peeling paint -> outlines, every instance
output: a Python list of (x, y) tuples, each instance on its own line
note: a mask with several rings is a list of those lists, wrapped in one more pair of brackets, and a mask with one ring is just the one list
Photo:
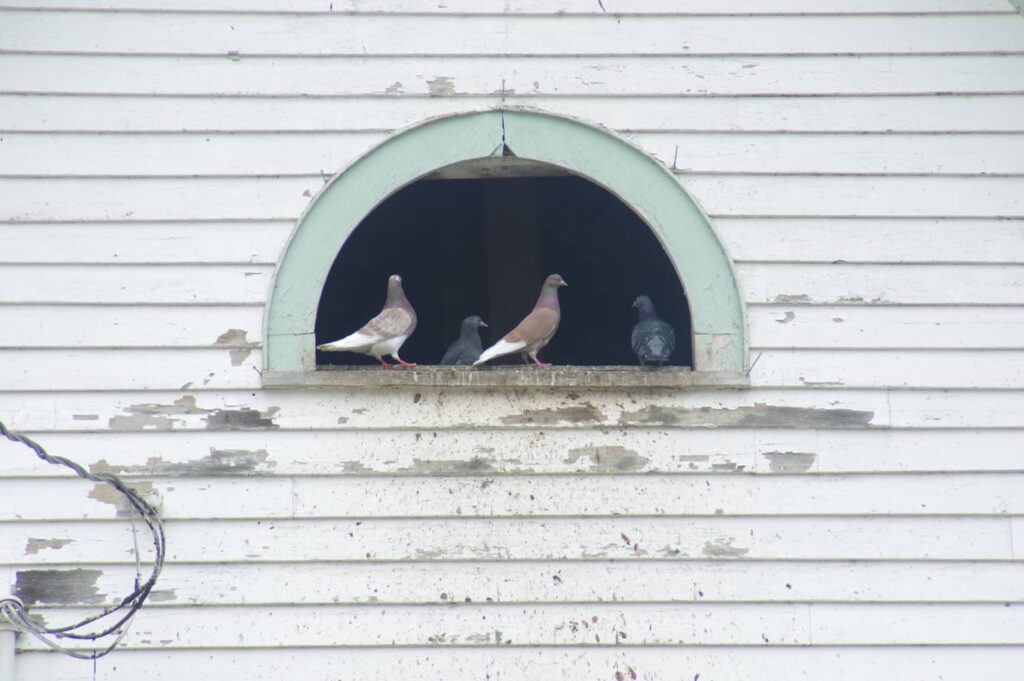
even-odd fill
[(782, 324), (786, 324), (790, 322), (795, 319), (795, 315), (792, 311), (788, 311), (784, 313), (784, 317), (780, 319), (775, 319), (776, 322)]
[(23, 554), (27, 555), (38, 554), (43, 549), (51, 549), (58, 550), (75, 541), (71, 539), (57, 539), (35, 538), (29, 537)]
[(28, 606), (44, 603), (65, 605), (76, 604), (95, 604), (103, 602), (105, 595), (98, 591), (97, 582), (102, 574), (102, 570), (90, 569), (34, 569), (17, 571), (14, 592)]
[(768, 459), (770, 471), (777, 473), (800, 473), (805, 472), (811, 468), (814, 464), (816, 459), (816, 454), (812, 452), (773, 451), (771, 452), (765, 452), (761, 455)]
[(240, 329), (232, 328), (219, 335), (214, 344), (220, 346), (226, 346), (252, 348), (258, 346), (258, 343), (247, 340), (247, 332)]
[(777, 406), (757, 403), (752, 406), (739, 407), (734, 409), (705, 407), (694, 409), (650, 405), (635, 411), (621, 413), (619, 425), (703, 426), (710, 427), (745, 426), (770, 427), (849, 427), (870, 425), (875, 412), (846, 409), (829, 409)]
[(455, 94), (455, 90), (453, 78), (440, 76), (426, 82), (430, 96), (449, 96)]
[(552, 409), (546, 409), (526, 410), (517, 415), (501, 417), (500, 421), (507, 425), (554, 425), (561, 422), (576, 423), (601, 423), (604, 419), (604, 415), (601, 410), (589, 402), (583, 404)]
[(390, 94), (399, 94), (404, 92), (403, 86), (400, 81), (397, 81), (385, 88), (385, 93)]
[(494, 459), (481, 457), (474, 457), (468, 460), (444, 460), (414, 459), (412, 466), (400, 468), (396, 472), (430, 475), (470, 475), (475, 474), (497, 472)]
[[(117, 518), (127, 518), (132, 516), (132, 508), (126, 496), (110, 484), (104, 483), (97, 483), (87, 496), (92, 499), (115, 506)], [(151, 504), (154, 497), (159, 497), (159, 493), (154, 488), (152, 482), (134, 482), (128, 486)]]
[(564, 463), (571, 465), (584, 458), (590, 458), (590, 472), (601, 473), (614, 473), (642, 471), (649, 462), (649, 458), (641, 456), (635, 451), (621, 446), (591, 446), (571, 449)]
[(810, 303), (811, 301), (810, 296), (806, 294), (780, 294), (773, 299), (772, 302), (782, 304), (789, 304)]
[(123, 410), (129, 415), (120, 415), (111, 417), (108, 424), (110, 429), (121, 431), (156, 430), (172, 430), (176, 424), (184, 424), (183, 419), (171, 417), (177, 416), (204, 415), (207, 430), (229, 430), (278, 429), (272, 418), (280, 409), (276, 407), (270, 407), (263, 412), (246, 407), (235, 409), (209, 409), (197, 407), (195, 395), (185, 395), (169, 405), (150, 403), (131, 405)]
[(176, 600), (177, 596), (174, 589), (162, 589), (160, 590), (154, 590), (149, 593), (149, 600), (152, 602), (167, 602)]
[(76, 421), (94, 421), (99, 419), (99, 416), (96, 414), (73, 414), (72, 419)]
[(732, 558), (741, 557), (749, 553), (749, 549), (732, 546), (734, 539), (730, 538), (718, 538), (714, 542), (706, 541), (702, 551), (705, 556), (715, 558)]
[(157, 477), (214, 477), (224, 475), (253, 475), (267, 472), (275, 466), (276, 462), (270, 461), (268, 452), (264, 449), (253, 450), (237, 449), (218, 449), (211, 447), (209, 456), (182, 462), (168, 462), (159, 457), (150, 457), (145, 464), (128, 466), (111, 464), (102, 459), (89, 466), (91, 473), (105, 473), (152, 476)]
[(242, 430), (265, 429), (276, 429), (280, 427), (271, 418), (280, 410), (276, 407), (271, 407), (262, 412), (246, 407), (239, 409), (216, 409), (211, 411), (209, 415), (204, 418), (207, 430)]
[(150, 403), (144, 403), (130, 406), (124, 409), (128, 416), (112, 416), (108, 423), (109, 428), (113, 430), (125, 431), (146, 430), (172, 430), (176, 423), (183, 423), (182, 419), (175, 419), (171, 417), (206, 413), (210, 410), (201, 409), (196, 406), (196, 398), (192, 395), (185, 395), (169, 405)]

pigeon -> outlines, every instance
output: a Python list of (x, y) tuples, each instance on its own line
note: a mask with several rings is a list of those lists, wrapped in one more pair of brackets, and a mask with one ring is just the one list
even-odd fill
[(511, 331), (495, 344), (482, 353), (473, 365), (479, 365), (494, 358), (514, 353), (521, 354), (526, 364), (528, 356), (538, 368), (545, 368), (551, 365), (538, 361), (537, 354), (548, 343), (557, 330), (560, 320), (560, 311), (557, 288), (568, 285), (559, 274), (551, 274), (546, 278), (539, 297), (532, 311)]
[(386, 355), (391, 355), (401, 366), (415, 366), (415, 364), (403, 361), (398, 354), (400, 347), (416, 328), (417, 318), (415, 311), (406, 297), (402, 288), (400, 275), (394, 274), (389, 277), (387, 299), (380, 313), (373, 318), (357, 331), (341, 339), (316, 346), (317, 351), (344, 351), (365, 354), (376, 358), (383, 369), (389, 369), (393, 366), (382, 358)]
[(480, 317), (474, 315), (464, 319), (461, 324), (459, 338), (451, 343), (441, 361), (440, 365), (471, 365), (480, 355), (482, 351), (482, 345), (479, 333), (479, 328), (488, 326)]
[(645, 363), (660, 364), (667, 363), (675, 347), (675, 332), (672, 326), (658, 317), (651, 299), (645, 295), (639, 295), (631, 305), (639, 310), (639, 320), (632, 330), (631, 337), (632, 348), (642, 367)]

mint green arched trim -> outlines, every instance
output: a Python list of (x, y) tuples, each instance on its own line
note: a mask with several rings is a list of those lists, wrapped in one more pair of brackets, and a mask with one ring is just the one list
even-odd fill
[(432, 120), (398, 133), (347, 168), (322, 190), (298, 223), (280, 260), (265, 318), (265, 369), (274, 372), (291, 372), (315, 369), (314, 342), (315, 317), (322, 289), (335, 258), (351, 232), (380, 202), (406, 185), (438, 169), (455, 163), (511, 153), (517, 157), (558, 166), (599, 184), (617, 196), (645, 220), (666, 251), (687, 293), (692, 319), (695, 371), (743, 371), (746, 353), (745, 311), (730, 261), (706, 216), (664, 166), (609, 131), (566, 118), (527, 110), (500, 110), (456, 115)]

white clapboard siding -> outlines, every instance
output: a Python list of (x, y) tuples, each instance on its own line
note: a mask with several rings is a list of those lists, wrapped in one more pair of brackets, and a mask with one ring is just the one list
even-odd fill
[[(214, 655), (202, 650), (125, 650), (115, 661), (99, 660), (98, 667), (110, 681), (133, 681), (143, 676), (154, 681), (175, 681), (183, 668), (210, 678), (225, 678), (232, 673), (254, 681), (272, 681), (309, 666), (303, 678), (313, 681), (327, 681), (350, 675), (362, 678), (480, 678), (490, 674), (492, 679), (551, 678), (579, 681), (618, 675), (630, 679), (630, 670), (650, 681), (675, 681), (697, 677), (719, 681), (766, 681), (794, 675), (813, 677), (822, 669), (829, 669), (829, 679), (848, 681), (891, 675), (904, 681), (931, 681), (941, 675), (947, 679), (969, 679), (979, 674), (991, 681), (1017, 681), (1016, 662), (1024, 651), (1020, 646), (937, 648), (914, 646), (793, 648), (762, 645), (743, 647), (689, 646), (649, 649), (607, 647), (586, 649), (498, 647), (436, 650), (434, 646), (390, 650), (383, 656), (378, 649), (326, 648), (264, 650), (220, 650)], [(43, 677), (59, 681), (81, 680), (82, 661), (37, 651), (20, 652), (16, 681), (31, 681)]]
[(18, 225), (0, 225), (0, 242), (8, 245), (0, 255), (0, 263), (189, 263), (229, 263), (276, 264), (294, 225), (290, 220), (277, 222), (215, 223), (78, 223)]
[(927, 218), (736, 218), (720, 217), (713, 222), (732, 260), (742, 262), (758, 261), (821, 262), (894, 262), (949, 263), (994, 262), (1024, 263), (1024, 220)]
[[(1024, 220), (986, 219), (843, 218), (719, 218), (713, 223), (732, 259), (737, 262), (792, 262), (843, 263), (868, 262), (921, 263), (1024, 263)], [(276, 264), (295, 222), (283, 220), (272, 222), (121, 222), (47, 223), (0, 225), (0, 237), (7, 246), (0, 254), (2, 263), (135, 264), (157, 263)], [(965, 240), (972, 242), (969, 251), (961, 247)]]
[(762, 350), (752, 347), (762, 357), (750, 374), (752, 385), (770, 387), (799, 386), (926, 388), (1024, 388), (1024, 350), (808, 350)]
[(92, 347), (113, 348), (136, 347), (219, 347), (231, 349), (251, 348), (262, 343), (263, 305), (195, 305), (174, 307), (154, 305), (97, 305), (93, 304), (23, 305), (0, 305), (0, 318), (11, 321), (0, 324), (0, 348), (71, 348)]
[(888, 216), (899, 217), (1024, 217), (1024, 176), (1000, 177), (971, 176), (965, 177), (926, 176), (904, 177), (813, 175), (809, 176), (775, 175), (711, 175), (689, 174), (679, 179), (681, 184), (711, 216), (790, 216), (813, 217), (849, 216), (866, 217)]
[[(536, 518), (479, 519), (463, 518), (384, 520), (380, 519), (167, 521), (167, 560), (205, 563), (305, 561), (512, 560), (612, 559), (791, 560), (1006, 560), (1021, 557), (1014, 554), (1010, 517), (876, 517), (714, 517)], [(126, 518), (119, 521), (31, 522), (0, 523), (0, 561), (22, 565), (61, 563), (134, 561), (132, 531)], [(153, 552), (143, 529), (138, 541), (143, 561)]]
[(870, 265), (838, 264), (812, 264), (752, 263), (738, 265), (739, 281), (747, 302), (792, 305), (819, 304), (882, 305), (1019, 305), (1024, 302), (1024, 265), (874, 264)]
[[(98, 668), (109, 681), (134, 681), (143, 677), (157, 681), (179, 681), (182, 669), (207, 678), (229, 678), (233, 675), (254, 681), (274, 681), (302, 669), (306, 681), (331, 681), (347, 677), (393, 679), (420, 678), (490, 678), (503, 681), (520, 678), (555, 678), (570, 681), (590, 681), (596, 678), (631, 679), (630, 671), (646, 681), (677, 681), (681, 679), (713, 679), (717, 681), (765, 681), (794, 677), (816, 678), (824, 669), (834, 681), (861, 681), (866, 678), (898, 678), (902, 681), (967, 680), (982, 676), (988, 681), (1018, 681), (1022, 646), (971, 646), (949, 647), (908, 646), (852, 647), (773, 647), (762, 643), (741, 647), (681, 645), (644, 649), (633, 647), (591, 647), (583, 651), (574, 648), (501, 646), (437, 649), (435, 645), (387, 650), (352, 648), (221, 649), (212, 654), (205, 650), (122, 650), (117, 657), (98, 660)], [(16, 681), (33, 681), (42, 677), (58, 681), (80, 681), (84, 662), (39, 651), (19, 652)]]
[[(338, 133), (258, 133), (66, 134), (56, 135), (5, 133), (1, 144), (5, 154), (0, 157), (0, 175), (106, 176), (219, 175), (334, 174), (386, 139), (385, 132)], [(664, 133), (635, 133), (627, 136), (649, 154), (682, 172), (913, 174), (1024, 174), (1024, 134), (903, 135), (895, 134), (725, 134), (668, 132)]]
[[(299, 518), (592, 517), (806, 516), (945, 515), (1024, 515), (1023, 474), (936, 474), (915, 481), (905, 475), (801, 476), (760, 476), (756, 480), (725, 473), (711, 476), (654, 476), (649, 474), (618, 476), (423, 476), (400, 478), (352, 477), (338, 478), (251, 477), (242, 479), (150, 479), (133, 485), (158, 503), (164, 520), (271, 519)], [(124, 518), (128, 502), (111, 486), (69, 478), (0, 480), (0, 495), (9, 502), (0, 512), (0, 522)], [(913, 497), (904, 493), (910, 481), (915, 485)], [(59, 509), (53, 507), (52, 498), (62, 499)]]
[(265, 303), (274, 267), (267, 265), (182, 265), (164, 266), (142, 265), (42, 265), (0, 265), (0, 303), (63, 303), (138, 304), (142, 305), (165, 304), (260, 304)]
[[(727, 603), (732, 602), (895, 602), (899, 603), (1014, 602), (1024, 600), (1024, 564), (1017, 562), (783, 562), (761, 561), (753, 571), (746, 563), (731, 561), (651, 561), (564, 561), (541, 563), (500, 562), (330, 563), (289, 563), (213, 565), (180, 563), (166, 564), (148, 605), (153, 608), (193, 604), (218, 605), (420, 604), (485, 603), (523, 604), (536, 603), (641, 603), (652, 599), (651, 585), (656, 584), (657, 602)], [(58, 605), (114, 605), (135, 578), (135, 565), (56, 565), (14, 570), (12, 582), (23, 594), (54, 571), (68, 588), (49, 594), (34, 592), (30, 605), (37, 609)]]
[(361, 0), (338, 0), (325, 3), (321, 0), (170, 0), (14, 0), (4, 0), (4, 7), (157, 10), (295, 13), (394, 14), (523, 14), (584, 15), (673, 14), (724, 15), (789, 14), (893, 14), (914, 13), (1007, 14), (1012, 11), (1004, 0), (764, 0), (754, 5), (738, 0), (605, 0), (597, 4), (588, 0), (430, 0), (376, 0), (369, 5)]
[[(711, 217), (757, 216), (762, 217), (890, 217), (1024, 218), (1024, 176), (869, 176), (686, 174), (679, 181)], [(128, 221), (151, 220), (296, 220), (331, 176), (276, 176), (135, 178), (131, 177), (77, 178), (0, 178), (0, 191), (11, 198), (0, 209), (0, 222)]]
[[(596, 121), (618, 131), (821, 132), (893, 132), (916, 133), (947, 132), (1024, 132), (1024, 95), (971, 95), (832, 97), (828, 96), (694, 97), (570, 97), (505, 95), (505, 105), (531, 108)], [(0, 130), (11, 131), (214, 132), (291, 131), (357, 132), (397, 130), (439, 115), (491, 109), (502, 103), (493, 97), (377, 97), (341, 98), (279, 97), (153, 97), (146, 95), (0, 95)]]
[(620, 393), (588, 392), (584, 399), (574, 393), (549, 394), (532, 390), (501, 394), (500, 400), (481, 399), (481, 392), (393, 388), (386, 391), (318, 390), (312, 393), (286, 390), (259, 391), (145, 392), (80, 392), (0, 393), (0, 407), (10, 428), (21, 431), (127, 431), (287, 429), (414, 429), (479, 428), (482, 423), (523, 430), (564, 428), (669, 427), (857, 428), (870, 427), (923, 428), (1019, 428), (1024, 425), (1024, 391), (942, 390), (870, 390), (814, 388), (743, 391), (658, 391), (632, 394), (627, 404)]
[[(737, 645), (803, 646), (814, 641), (820, 645), (921, 644), (942, 645), (1015, 644), (1024, 633), (1024, 608), (992, 604), (812, 604), (613, 604), (522, 606), (464, 603), (457, 606), (394, 606), (387, 608), (352, 606), (259, 606), (241, 609), (208, 607), (200, 619), (188, 608), (158, 608), (136, 622), (123, 641), (124, 648), (312, 646), (447, 646), (548, 645), (552, 646)], [(85, 613), (79, 608), (46, 613), (56, 620), (65, 621)], [(42, 649), (42, 643), (26, 641), (23, 648)]]
[(861, 306), (753, 305), (746, 310), (752, 347), (765, 349), (792, 348), (820, 349), (829, 348), (861, 348), (884, 349), (909, 348), (966, 348), (1017, 349), (1024, 347), (1024, 307), (1009, 307)]
[(256, 388), (260, 386), (261, 350), (247, 347), (217, 349), (195, 348), (171, 350), (146, 348), (92, 349), (28, 349), (0, 350), (0, 390), (21, 391), (45, 390), (52, 385), (52, 375), (60, 375), (63, 388), (71, 390), (108, 390), (117, 389), (140, 390), (181, 389)]
[[(60, 374), (64, 390), (201, 390), (253, 388), (260, 387), (261, 350), (237, 346), (221, 348), (104, 348), (0, 349), (0, 391), (43, 391), (53, 383), (48, 371)], [(906, 388), (965, 388), (1024, 389), (1024, 350), (780, 350), (752, 348), (761, 358), (750, 375), (751, 385), (759, 387)], [(438, 361), (436, 357), (412, 357), (423, 365)]]
[(286, 57), (242, 57), (235, 61), (224, 55), (205, 57), (6, 54), (0, 57), (0, 91), (15, 93), (307, 95), (491, 95), (499, 103), (502, 89), (540, 95), (656, 95), (873, 94), (999, 93), (1018, 94), (1024, 89), (1024, 56), (781, 56), (663, 57), (588, 57), (582, 65), (578, 57), (522, 57), (512, 61), (502, 57), (328, 57), (295, 59)]
[(565, 16), (553, 21), (551, 16), (461, 16), (457, 17), (393, 16), (383, 23), (378, 16), (331, 14), (317, 16), (202, 13), (66, 12), (52, 13), (0, 10), (0, 42), (11, 51), (33, 52), (58, 50), (70, 53), (169, 54), (375, 55), (462, 54), (532, 55), (539, 54), (603, 55), (612, 54), (838, 54), (991, 53), (1024, 51), (1024, 37), (1017, 24), (1000, 15), (792, 16), (689, 17), (685, 16)]
[[(394, 476), (609, 475), (644, 473), (703, 476), (712, 473), (765, 474), (863, 474), (935, 472), (1024, 472), (1019, 430), (881, 430), (811, 430), (796, 428), (730, 428), (700, 429), (661, 427), (618, 429), (544, 429), (508, 430), (385, 431), (372, 434), (346, 430), (153, 432), (101, 431), (31, 433), (50, 453), (73, 458), (94, 473), (114, 473), (128, 480), (160, 478), (225, 478), (255, 476)], [(0, 471), (5, 478), (68, 478), (74, 475), (69, 469), (43, 462), (23, 446), (1, 441)], [(72, 414), (73, 422), (100, 422), (97, 414)]]
[(1020, 173), (1024, 168), (1024, 135), (1008, 134), (926, 135), (870, 134), (803, 134), (799, 135), (761, 134), (691, 134), (667, 132), (663, 133), (634, 133), (628, 137), (649, 154), (678, 170), (688, 172), (887, 174), (981, 174)]
[[(0, 391), (0, 412), (10, 415), (5, 423), (15, 430), (233, 430), (277, 428), (292, 429), (418, 429), (479, 428), (481, 424), (519, 429), (648, 426), (712, 427), (743, 426), (825, 428), (888, 426), (892, 394), (877, 390), (805, 389), (741, 391), (656, 391), (632, 394), (627, 402), (621, 392), (553, 393), (538, 391), (500, 392), (496, 399), (480, 399), (494, 394), (479, 391), (393, 388), (386, 391), (302, 390), (167, 392), (71, 392), (43, 391), (31, 394)], [(1020, 426), (1020, 418), (1004, 424), (1005, 413), (1024, 402), (1024, 393), (975, 391), (969, 394), (978, 404), (957, 417), (957, 428), (967, 421), (978, 427)], [(942, 422), (915, 424), (943, 427)]]

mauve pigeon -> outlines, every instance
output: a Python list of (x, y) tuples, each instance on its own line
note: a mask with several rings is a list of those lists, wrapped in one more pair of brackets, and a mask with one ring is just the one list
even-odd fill
[(530, 358), (536, 366), (543, 368), (551, 365), (540, 362), (537, 358), (539, 351), (546, 345), (556, 332), (560, 321), (560, 311), (557, 288), (568, 285), (559, 274), (552, 274), (546, 278), (539, 297), (532, 311), (511, 331), (495, 344), (482, 353), (480, 357), (473, 364), (478, 365), (497, 357), (515, 353), (521, 354), (525, 362)]
[(660, 364), (666, 364), (675, 347), (675, 333), (672, 326), (658, 317), (651, 299), (645, 295), (639, 295), (631, 305), (639, 310), (639, 322), (632, 328), (631, 341), (632, 348), (642, 366), (647, 363)]
[(376, 358), (384, 369), (390, 369), (392, 365), (382, 359), (386, 355), (391, 355), (401, 366), (416, 366), (402, 360), (398, 353), (401, 346), (414, 331), (417, 323), (416, 313), (404, 293), (399, 274), (389, 276), (387, 299), (381, 312), (352, 334), (339, 340), (315, 346), (320, 351), (344, 351), (365, 354)]
[(481, 356), (482, 344), (478, 328), (488, 326), (480, 317), (475, 315), (465, 318), (461, 324), (459, 338), (452, 342), (441, 360), (440, 365), (470, 365)]

